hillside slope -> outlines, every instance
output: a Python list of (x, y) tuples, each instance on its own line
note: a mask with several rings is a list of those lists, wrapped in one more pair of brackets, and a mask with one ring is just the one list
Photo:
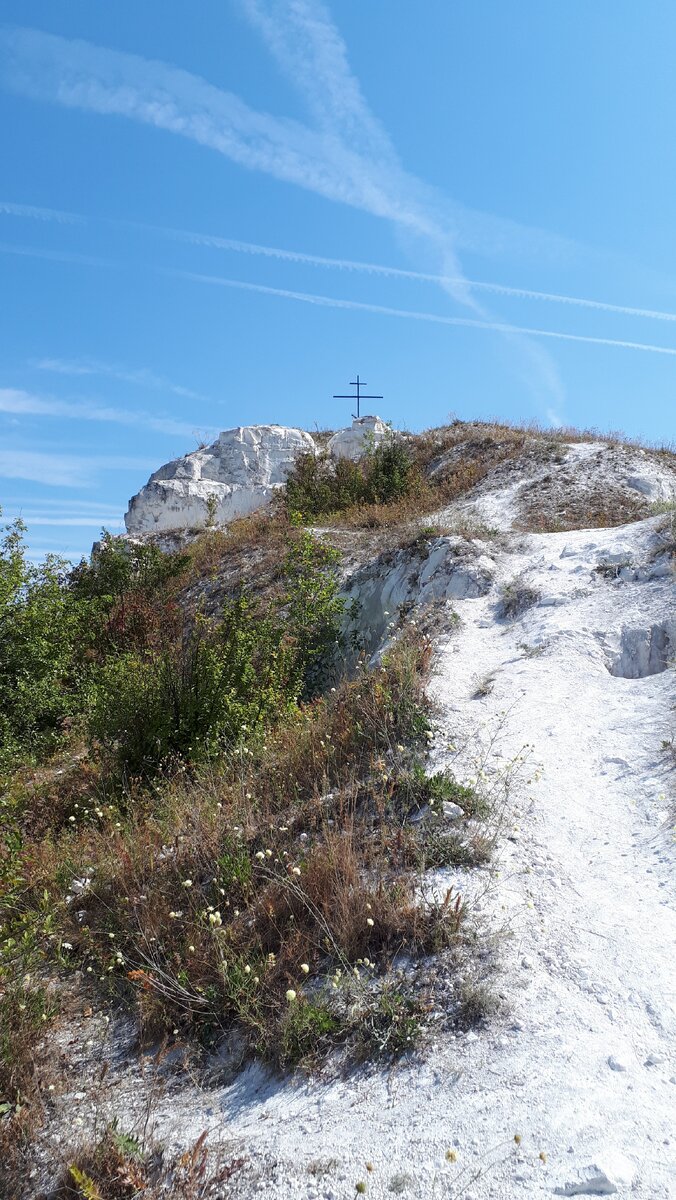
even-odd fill
[[(624, 1194), (654, 1200), (676, 1196), (674, 951), (676, 947), (674, 851), (674, 772), (676, 613), (673, 512), (605, 527), (532, 533), (523, 506), (537, 504), (546, 528), (584, 510), (674, 497), (673, 464), (649, 454), (583, 442), (538, 456), (498, 462), (473, 489), (438, 512), (419, 536), (374, 557), (372, 540), (350, 542), (345, 587), (362, 605), (361, 619), (376, 655), (394, 632), (419, 620), (435, 631), (431, 692), (438, 713), (429, 764), (471, 782), (481, 770), (500, 801), (491, 819), (495, 848), (490, 862), (469, 872), (450, 867), (426, 876), (424, 887), (442, 896), (451, 886), (465, 898), (484, 949), (480, 951), (496, 1005), (489, 1019), (469, 1031), (447, 1031), (441, 999), (431, 1017), (432, 1041), (422, 1052), (391, 1066), (279, 1079), (253, 1063), (224, 1083), (216, 1061), (211, 1082), (141, 1070), (130, 1023), (75, 1019), (59, 1035), (74, 1064), (71, 1088), (57, 1098), (43, 1150), (63, 1136), (76, 1110), (83, 1129), (117, 1119), (123, 1128), (145, 1126), (168, 1151), (187, 1151), (205, 1131), (211, 1151), (242, 1167), (206, 1194), (342, 1200), (362, 1191), (377, 1200), (394, 1195), (508, 1200), (549, 1195)], [(345, 546), (346, 531), (323, 528), (323, 538)], [(95, 1082), (105, 1060), (105, 1085)]]
[[(497, 559), (496, 587), (526, 570), (541, 596), (535, 605), (511, 624), (495, 618), (496, 594), (456, 601), (463, 627), (449, 645), (439, 647), (433, 690), (442, 710), (435, 762), (448, 760), (445, 737), (467, 738), (466, 768), (471, 774), (477, 742), (499, 735), (492, 752), (507, 760), (529, 744), (534, 777), (504, 815), (505, 838), (475, 900), (499, 939), (505, 1011), (487, 1030), (437, 1044), (424, 1063), (330, 1084), (270, 1084), (253, 1069), (229, 1090), (192, 1098), (178, 1119), (173, 1101), (160, 1119), (162, 1137), (184, 1136), (187, 1114), (192, 1132), (221, 1130), (264, 1158), (251, 1194), (349, 1197), (357, 1180), (368, 1176), (369, 1196), (385, 1197), (408, 1175), (410, 1195), (442, 1195), (464, 1171), (487, 1171), (456, 1194), (505, 1198), (551, 1194), (554, 1187), (584, 1182), (586, 1168), (594, 1162), (621, 1186), (623, 1176), (634, 1175), (632, 1194), (653, 1200), (674, 1195), (675, 1146), (672, 1120), (676, 1065), (674, 1061), (674, 850), (666, 797), (668, 761), (660, 746), (673, 732), (674, 673), (667, 670), (631, 679), (609, 671), (620, 662), (640, 668), (650, 630), (668, 624), (673, 638), (676, 627), (672, 578), (659, 557), (651, 566), (655, 520), (620, 529), (534, 536)], [(320, 1186), (307, 1173), (313, 1161), (335, 1159), (335, 1167)], [(629, 562), (622, 580), (596, 573), (599, 565)], [(478, 684), (489, 674), (496, 680), (489, 696), (473, 700)], [(457, 1164), (444, 1161), (447, 1148), (457, 1150)]]

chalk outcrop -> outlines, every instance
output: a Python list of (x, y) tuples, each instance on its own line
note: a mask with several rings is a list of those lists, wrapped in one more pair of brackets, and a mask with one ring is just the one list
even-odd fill
[(337, 431), (330, 439), (327, 446), (329, 453), (335, 458), (348, 458), (354, 461), (358, 460), (370, 446), (376, 448), (391, 432), (390, 426), (379, 417), (368, 415), (357, 418), (353, 418), (352, 427)]
[[(263, 506), (284, 483), (297, 456), (304, 452), (317, 453), (318, 448), (310, 434), (300, 429), (274, 425), (238, 426), (220, 433), (214, 443), (167, 463), (152, 474), (146, 485), (131, 500), (125, 518), (126, 531), (131, 536), (172, 533), (201, 529), (209, 522), (222, 526)], [(335, 458), (359, 459), (370, 446), (378, 446), (390, 431), (390, 427), (376, 415), (353, 419), (352, 427), (336, 432), (328, 442), (328, 451)]]
[(153, 473), (145, 486), (131, 500), (125, 519), (127, 533), (134, 535), (204, 527), (209, 520), (221, 525), (248, 514), (266, 503), (283, 484), (297, 456), (303, 452), (317, 452), (312, 436), (299, 429), (273, 425), (255, 425), (230, 429), (221, 433), (214, 443), (170, 462)]

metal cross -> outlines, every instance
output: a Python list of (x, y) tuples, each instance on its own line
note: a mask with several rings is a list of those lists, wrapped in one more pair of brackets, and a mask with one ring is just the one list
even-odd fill
[(366, 395), (361, 393), (360, 388), (368, 385), (365, 382), (360, 380), (359, 374), (357, 374), (356, 381), (350, 381), (350, 386), (357, 387), (356, 396), (352, 395), (334, 395), (333, 398), (348, 399), (352, 400), (356, 399), (357, 403), (356, 407), (357, 409), (356, 414), (352, 414), (353, 418), (360, 419), (360, 399), (383, 399), (383, 395)]

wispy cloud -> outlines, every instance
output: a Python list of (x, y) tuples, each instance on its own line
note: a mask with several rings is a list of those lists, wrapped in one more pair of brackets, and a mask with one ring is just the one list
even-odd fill
[(97, 519), (85, 514), (79, 516), (65, 515), (61, 517), (47, 516), (41, 512), (22, 511), (19, 515), (28, 526), (35, 527), (94, 528), (98, 529), (111, 526), (122, 528), (123, 522), (118, 512), (114, 518), (108, 517)]
[(205, 403), (208, 398), (193, 390), (175, 383), (146, 368), (129, 368), (88, 358), (73, 360), (65, 360), (57, 358), (45, 358), (36, 361), (33, 365), (40, 370), (74, 377), (95, 376), (110, 377), (125, 383), (149, 389), (171, 393), (179, 397)]
[(95, 483), (98, 472), (110, 470), (114, 471), (127, 470), (152, 471), (156, 464), (146, 459), (121, 456), (94, 456), (90, 457), (34, 451), (0, 450), (0, 477), (26, 480), (50, 486), (80, 488), (85, 488)]
[(219, 89), (189, 72), (152, 60), (29, 29), (5, 29), (0, 35), (2, 46), (2, 75), (5, 85), (22, 94), (90, 111), (125, 116), (184, 136), (224, 154), (246, 168), (260, 170), (342, 202), (377, 210), (378, 215), (393, 216), (392, 207), (382, 196), (370, 195), (370, 185), (358, 183), (356, 155), (352, 155), (352, 170), (344, 177), (337, 171), (325, 139), (296, 120), (278, 118), (252, 109), (233, 94)]
[(200, 283), (254, 292), (302, 302), (317, 306), (359, 311), (450, 326), (466, 327), (502, 333), (622, 348), (672, 356), (676, 356), (676, 348), (625, 340), (591, 336), (517, 325), (501, 321), (483, 320), (401, 309), (370, 303), (284, 289), (216, 276), (177, 270), (166, 270), (166, 274)]
[[(387, 133), (371, 112), (350, 67), (346, 47), (321, 0), (243, 0), (243, 9), (308, 107), (313, 126), (255, 111), (236, 96), (184, 71), (159, 62), (28, 29), (9, 29), (0, 34), (0, 68), (5, 84), (19, 93), (94, 112), (121, 115), (190, 138), (245, 166), (389, 221), (401, 237), (434, 253), (443, 290), (489, 324), (489, 316), (467, 285), (457, 257), (461, 225), (470, 226), (470, 241), (481, 242), (482, 231), (494, 245), (514, 231), (511, 223), (497, 223), (453, 205), (402, 168)], [(550, 396), (555, 367), (549, 360), (543, 373), (543, 350), (535, 353), (515, 328), (493, 323), (528, 358), (531, 373), (540, 377), (537, 389)]]
[(62, 224), (82, 224), (85, 219), (81, 215), (43, 207), (15, 203), (7, 201), (0, 201), (0, 214), (10, 215), (44, 221), (55, 222)]
[[(95, 500), (85, 498), (79, 495), (76, 499), (69, 499), (60, 495), (56, 497), (41, 497), (39, 501), (40, 509), (50, 511), (52, 516), (66, 514), (82, 514), (106, 520), (116, 519), (119, 515), (118, 507)], [(3, 496), (3, 515), (12, 512), (21, 513), (26, 504), (26, 497), (15, 496)]]
[[(121, 115), (188, 137), (225, 155), (236, 162), (388, 221), (403, 239), (434, 253), (446, 293), (479, 316), (489, 317), (465, 283), (456, 252), (460, 211), (401, 167), (387, 134), (371, 113), (350, 69), (346, 48), (324, 5), (317, 0), (284, 0), (274, 5), (250, 0), (244, 9), (310, 109), (315, 127), (255, 111), (235, 96), (187, 72), (165, 64), (28, 29), (9, 29), (0, 35), (0, 71), (6, 85), (23, 94), (94, 112)], [(550, 395), (549, 381), (556, 369), (551, 361), (544, 377), (541, 372), (542, 352), (534, 354), (519, 334), (506, 334), (530, 362), (531, 376), (541, 375), (535, 391)], [(471, 214), (475, 233), (481, 226), (481, 214)]]
[(0, 253), (14, 256), (35, 258), (44, 260), (91, 267), (122, 268), (125, 264), (108, 259), (80, 254), (75, 252), (38, 247), (23, 246), (11, 243), (0, 243)]
[(0, 413), (63, 418), (143, 427), (169, 435), (190, 436), (195, 432), (195, 427), (187, 423), (141, 411), (137, 412), (110, 407), (93, 402), (71, 402), (49, 397), (38, 396), (23, 390), (0, 388)]
[[(159, 62), (28, 29), (7, 29), (0, 34), (0, 72), (5, 85), (22, 94), (94, 112), (122, 115), (184, 136), (220, 152), (239, 164), (390, 221), (403, 232), (433, 245), (443, 273), (455, 281), (447, 289), (463, 303), (477, 307), (463, 289), (462, 274), (455, 252), (456, 219), (443, 211), (448, 202), (403, 170), (384, 130), (370, 113), (348, 65), (346, 49), (323, 6), (295, 0), (266, 11), (262, 5), (249, 5), (249, 14), (307, 102), (318, 127), (256, 111), (235, 96), (187, 72)], [(295, 44), (301, 38), (300, 69)]]

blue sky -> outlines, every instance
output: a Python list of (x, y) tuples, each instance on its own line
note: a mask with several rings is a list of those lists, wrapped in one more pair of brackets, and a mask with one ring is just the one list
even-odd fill
[(144, 0), (144, 4), (92, 4), (90, 0), (5, 0), (0, 38), (0, 503), (7, 518), (21, 512), (29, 525), (32, 552), (86, 553), (101, 526), (118, 529), (128, 499), (156, 467), (230, 425), (262, 421), (335, 428), (348, 422), (350, 405), (332, 399), (358, 371), (385, 400), (377, 407), (396, 425), (416, 429), (458, 417), (497, 417), (610, 428), (660, 441), (673, 438), (676, 387), (675, 86), (676, 9), (669, 0), (571, 0), (567, 3), (439, 0), (393, 4), (391, 0), (203, 0)]

